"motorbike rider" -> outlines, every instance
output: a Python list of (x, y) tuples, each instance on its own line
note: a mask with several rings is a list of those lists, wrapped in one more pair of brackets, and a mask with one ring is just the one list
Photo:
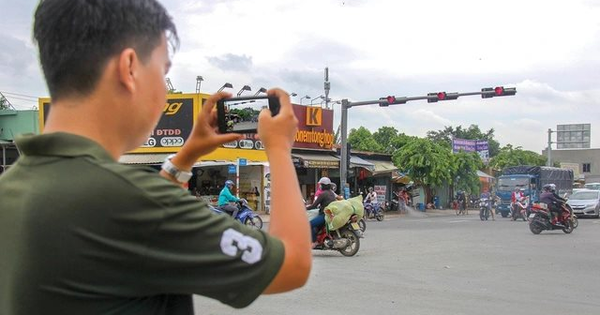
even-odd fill
[(492, 217), (493, 222), (494, 220), (495, 222), (495, 217), (494, 212), (492, 209), (492, 202), (493, 202), (491, 194), (489, 193), (487, 189), (484, 189), (480, 196), (480, 199), (485, 200), (487, 200), (486, 207), (487, 205), (488, 213), (490, 213)]
[(377, 203), (377, 194), (373, 189), (373, 187), (369, 187), (368, 192), (369, 190), (369, 192), (366, 197), (365, 200), (366, 203)]
[(567, 201), (556, 194), (556, 186), (553, 184), (547, 184), (543, 186), (543, 191), (540, 195), (540, 202), (547, 204), (547, 205), (552, 217), (552, 222), (554, 225), (559, 216), (562, 208), (561, 204)]
[(315, 246), (316, 238), (317, 231), (325, 224), (324, 213), (324, 209), (332, 202), (336, 200), (336, 195), (331, 189), (331, 181), (328, 177), (324, 177), (319, 180), (319, 188), (321, 192), (314, 202), (310, 205), (306, 207), (306, 210), (314, 209), (318, 207), (319, 211), (318, 215), (310, 221), (311, 231), (313, 246)]
[(239, 209), (236, 205), (232, 205), (231, 202), (238, 202), (239, 198), (235, 197), (231, 192), (231, 190), (234, 185), (233, 181), (229, 180), (226, 180), (225, 185), (221, 191), (218, 198), (218, 205), (220, 209), (229, 214), (235, 219), (239, 210)]
[(326, 185), (330, 185), (331, 183), (330, 179), (327, 177), (321, 177), (323, 178), (319, 179), (318, 184), (317, 191), (315, 192), (313, 201), (317, 201), (316, 200), (318, 197), (323, 191), (321, 187), (322, 184), (325, 183), (330, 183)]

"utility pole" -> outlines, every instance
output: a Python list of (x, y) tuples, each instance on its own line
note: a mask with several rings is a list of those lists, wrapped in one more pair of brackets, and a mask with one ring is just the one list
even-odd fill
[(483, 98), (491, 98), (499, 96), (508, 96), (516, 94), (516, 88), (505, 88), (501, 86), (493, 88), (483, 88), (480, 92), (454, 93), (439, 92), (429, 93), (424, 96), (402, 97), (389, 96), (380, 98), (377, 100), (355, 102), (351, 102), (347, 99), (342, 99), (341, 104), (341, 139), (340, 162), (340, 187), (344, 188), (347, 181), (347, 169), (349, 164), (348, 157), (349, 155), (347, 143), (347, 131), (348, 109), (352, 107), (369, 105), (373, 105), (377, 104), (381, 107), (387, 107), (391, 105), (404, 104), (409, 101), (422, 100), (426, 100), (431, 103), (441, 101), (454, 100), (461, 96), (474, 96), (479, 95)]
[(548, 136), (547, 157), (547, 166), (553, 166), (551, 152), (552, 151), (551, 144), (553, 143), (551, 137), (551, 136), (554, 131), (553, 131), (549, 128), (547, 132), (548, 132)]
[(329, 93), (330, 89), (329, 74), (328, 67), (326, 67), (325, 70), (324, 90), (325, 98), (325, 108), (328, 109), (329, 109)]

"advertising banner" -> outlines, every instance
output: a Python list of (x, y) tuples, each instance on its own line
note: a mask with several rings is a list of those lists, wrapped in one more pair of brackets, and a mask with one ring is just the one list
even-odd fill
[(453, 153), (457, 153), (461, 151), (470, 152), (477, 152), (481, 158), (484, 163), (488, 163), (489, 159), (489, 145), (487, 140), (479, 140), (457, 139), (453, 139), (452, 143)]

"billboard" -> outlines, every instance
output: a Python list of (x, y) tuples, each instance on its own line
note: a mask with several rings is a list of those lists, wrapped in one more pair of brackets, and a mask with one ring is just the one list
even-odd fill
[(461, 151), (470, 152), (477, 152), (481, 158), (484, 163), (488, 163), (489, 159), (489, 145), (487, 140), (479, 140), (457, 139), (452, 139), (452, 145), (453, 153), (457, 153)]
[[(179, 151), (190, 134), (201, 106), (210, 95), (206, 94), (168, 94), (162, 116), (144, 144), (128, 153), (174, 153)], [(294, 112), (298, 120), (298, 129), (293, 148), (331, 150), (334, 144), (333, 123), (333, 110), (316, 107), (292, 104)], [(264, 147), (257, 134), (245, 134), (244, 139), (224, 144), (211, 153), (202, 157), (202, 160), (234, 160), (238, 158), (246, 158), (253, 161), (267, 161)], [(39, 120), (40, 130), (43, 130), (44, 124), (51, 109), (51, 98), (39, 98)]]
[(571, 124), (557, 125), (557, 149), (590, 148), (591, 138), (591, 124)]

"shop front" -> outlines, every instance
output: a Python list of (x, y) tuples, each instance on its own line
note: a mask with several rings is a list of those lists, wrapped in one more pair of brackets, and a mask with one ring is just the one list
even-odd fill
[(294, 112), (299, 122), (292, 153), (292, 155), (303, 197), (308, 201), (313, 200), (317, 187), (317, 182), (321, 177), (326, 176), (331, 178), (335, 182), (334, 177), (339, 177), (339, 159), (335, 154), (333, 147), (334, 142), (333, 125), (333, 110), (326, 109), (319, 107), (297, 105), (293, 105)]

